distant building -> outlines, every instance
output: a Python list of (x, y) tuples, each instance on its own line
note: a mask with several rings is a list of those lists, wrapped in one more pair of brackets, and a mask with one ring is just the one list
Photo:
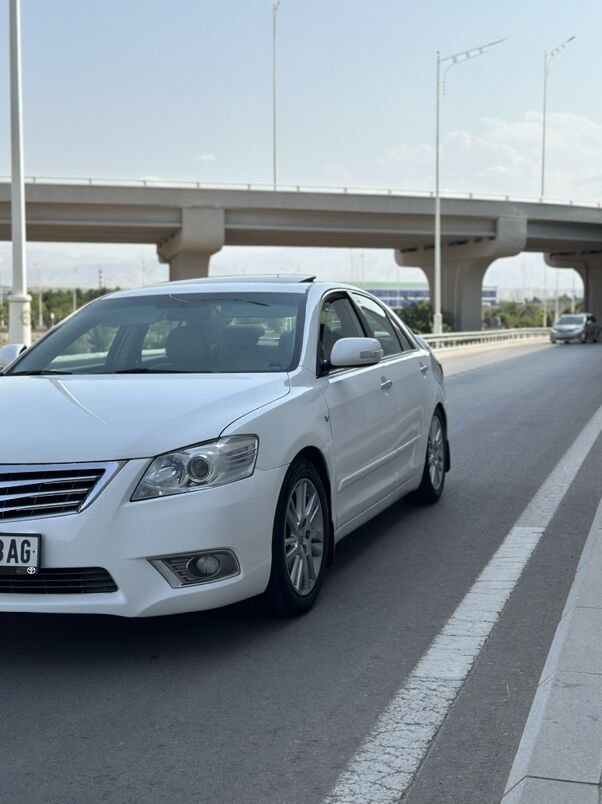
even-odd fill
[[(375, 296), (391, 308), (400, 308), (422, 302), (429, 302), (429, 291), (428, 284), (419, 282), (409, 283), (381, 282), (351, 282)], [(482, 290), (482, 306), (489, 306), (496, 305), (498, 301), (498, 293), (497, 288), (484, 286)]]

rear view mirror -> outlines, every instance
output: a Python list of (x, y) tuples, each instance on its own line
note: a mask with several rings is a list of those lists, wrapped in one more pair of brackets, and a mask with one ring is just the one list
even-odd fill
[(24, 344), (9, 344), (0, 349), (0, 371), (2, 370), (16, 359), (25, 348), (26, 348)]
[(331, 352), (330, 363), (333, 367), (348, 367), (378, 364), (382, 358), (383, 351), (378, 340), (373, 338), (369, 338), (349, 337), (350, 338), (342, 338), (335, 342)]

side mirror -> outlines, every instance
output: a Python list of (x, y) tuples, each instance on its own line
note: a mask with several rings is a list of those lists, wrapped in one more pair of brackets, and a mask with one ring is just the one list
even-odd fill
[(384, 354), (379, 341), (373, 338), (348, 337), (339, 339), (332, 348), (330, 359), (330, 365), (337, 367), (348, 367), (368, 365), (373, 365), (379, 363)]
[(0, 371), (2, 370), (16, 359), (26, 347), (24, 344), (9, 344), (0, 349)]

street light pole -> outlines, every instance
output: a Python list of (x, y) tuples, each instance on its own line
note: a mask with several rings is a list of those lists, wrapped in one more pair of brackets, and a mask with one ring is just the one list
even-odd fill
[(13, 262), (13, 289), (9, 301), (9, 342), (31, 345), (31, 297), (27, 292), (26, 241), (22, 117), (22, 89), (20, 31), (20, 0), (10, 0), (10, 88), (11, 110), (11, 227)]
[(573, 269), (572, 276), (572, 290), (571, 309), (571, 313), (575, 313), (576, 300), (575, 295), (576, 291), (575, 290), (575, 279), (576, 273)]
[(38, 295), (38, 328), (41, 332), (44, 328), (43, 317), (43, 294), (42, 289), (40, 284)]
[(544, 282), (543, 305), (543, 328), (547, 327), (547, 317), (548, 319), (547, 312), (547, 266), (544, 262)]
[(441, 71), (441, 62), (440, 51), (437, 51), (436, 94), (436, 138), (435, 161), (435, 253), (434, 302), (433, 333), (438, 335), (442, 333), (441, 270), (441, 224), (440, 201), (440, 125)]
[(273, 140), (273, 189), (277, 190), (277, 18), (281, 0), (277, 0), (273, 4), (273, 19), (272, 64), (272, 84)]
[[(458, 63), (483, 55), (492, 47), (506, 40), (500, 39), (472, 49), (442, 58), (438, 50), (436, 56), (436, 112), (435, 187), (435, 261), (433, 334), (442, 334), (441, 283), (441, 215), (440, 192), (440, 101), (445, 91), (445, 78), (449, 70)], [(442, 64), (447, 64), (442, 81), (441, 68)]]
[(541, 166), (541, 180), (540, 197), (543, 201), (545, 190), (545, 168), (546, 146), (547, 110), (547, 86), (549, 74), (549, 66), (551, 59), (557, 55), (567, 47), (576, 37), (572, 36), (550, 52), (544, 50), (544, 71), (543, 94), (542, 127), (542, 143)]

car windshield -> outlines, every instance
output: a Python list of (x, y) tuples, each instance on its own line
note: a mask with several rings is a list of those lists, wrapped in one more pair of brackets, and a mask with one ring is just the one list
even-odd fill
[(584, 323), (584, 315), (562, 315), (557, 322), (557, 324), (564, 325), (580, 325)]
[(220, 294), (172, 292), (128, 297), (105, 298), (89, 305), (44, 338), (19, 360), (6, 375), (106, 374), (283, 372), (292, 370), (298, 364), (306, 294), (260, 293)]

